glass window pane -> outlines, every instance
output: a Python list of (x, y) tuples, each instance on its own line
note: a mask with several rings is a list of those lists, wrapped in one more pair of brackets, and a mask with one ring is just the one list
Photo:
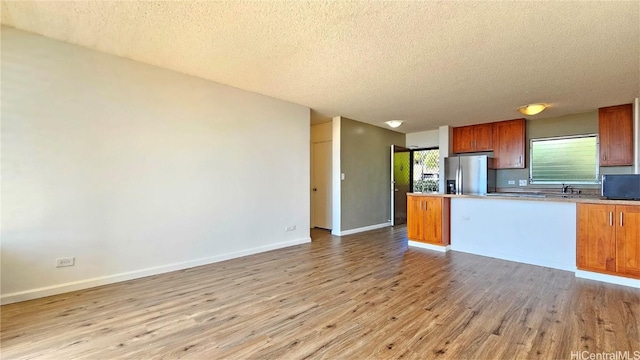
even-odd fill
[(598, 183), (598, 140), (597, 135), (586, 135), (558, 138), (536, 139), (531, 139), (531, 183)]

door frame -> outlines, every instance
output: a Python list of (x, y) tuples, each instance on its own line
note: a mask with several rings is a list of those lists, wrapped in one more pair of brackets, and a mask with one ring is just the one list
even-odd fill
[[(334, 210), (332, 201), (326, 206), (330, 211), (331, 216), (327, 219), (329, 227), (319, 226), (316, 222), (315, 206), (317, 201), (317, 192), (312, 189), (317, 188), (316, 180), (317, 170), (315, 167), (315, 158), (317, 155), (314, 147), (318, 144), (327, 143), (331, 145), (329, 154), (329, 158), (333, 164), (332, 146), (333, 146), (332, 139), (329, 140), (317, 141), (311, 143), (311, 177), (310, 181), (311, 185), (310, 190), (311, 195), (310, 200), (310, 207), (311, 209), (310, 214), (311, 218), (310, 225), (311, 228), (317, 228), (321, 229), (332, 230), (333, 226), (333, 212)], [(330, 196), (329, 198), (333, 201), (333, 181), (332, 177), (333, 171), (333, 166), (332, 164), (329, 168), (324, 170), (329, 174), (329, 184), (328, 184)]]
[[(391, 226), (395, 226), (395, 202), (396, 190), (395, 186), (394, 155), (397, 152), (408, 152), (410, 159), (410, 165), (411, 165), (412, 155), (411, 149), (401, 146), (395, 145), (391, 145), (390, 150), (390, 163), (391, 161), (390, 177), (391, 181), (390, 182), (390, 216)], [(411, 186), (411, 173), (410, 175), (410, 188)], [(409, 171), (411, 171), (411, 166), (409, 167)]]

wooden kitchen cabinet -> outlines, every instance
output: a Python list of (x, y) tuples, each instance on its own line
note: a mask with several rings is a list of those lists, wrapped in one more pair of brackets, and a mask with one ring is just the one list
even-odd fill
[(616, 236), (617, 250), (617, 272), (630, 277), (640, 278), (640, 206), (616, 206), (616, 210), (618, 217), (618, 224)]
[(610, 205), (588, 204), (577, 204), (577, 266), (579, 269), (596, 271), (601, 272), (616, 272), (616, 261), (615, 257), (616, 249), (615, 229), (613, 222), (613, 214), (615, 211), (615, 206)]
[(640, 278), (640, 205), (636, 206), (609, 205), (578, 203), (577, 208), (577, 265), (578, 269), (636, 278)]
[(483, 124), (459, 127), (453, 128), (453, 145), (452, 147), (453, 153), (461, 153), (476, 152), (493, 151), (493, 123), (486, 123), (488, 124)]
[(473, 141), (474, 135), (472, 126), (464, 126), (462, 127), (454, 127), (452, 137), (453, 137), (452, 142), (453, 142), (452, 149), (453, 153), (458, 153), (473, 152)]
[(407, 236), (409, 240), (445, 246), (450, 243), (449, 230), (450, 198), (438, 196), (418, 196), (408, 195), (407, 204)]
[(422, 197), (414, 196), (407, 196), (407, 237), (410, 239), (423, 239), (423, 220), (422, 213), (424, 206), (422, 201)]
[(632, 165), (633, 161), (633, 133), (632, 104), (621, 105), (601, 108), (599, 110), (599, 154), (600, 166), (621, 166)]
[(506, 169), (525, 168), (525, 119), (516, 119), (493, 123), (493, 136), (494, 158), (494, 168), (499, 169)]

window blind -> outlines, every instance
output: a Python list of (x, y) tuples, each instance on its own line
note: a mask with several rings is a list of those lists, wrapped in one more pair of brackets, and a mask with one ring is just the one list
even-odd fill
[(531, 158), (530, 177), (531, 183), (597, 183), (599, 179), (598, 150), (598, 135), (587, 135), (551, 138), (532, 139), (530, 145)]

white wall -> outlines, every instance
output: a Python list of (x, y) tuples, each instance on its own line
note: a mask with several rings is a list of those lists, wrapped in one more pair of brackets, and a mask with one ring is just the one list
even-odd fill
[[(309, 108), (252, 93), (3, 27), (2, 32), (2, 197), (1, 290), (3, 303), (17, 301), (206, 263), (309, 241)], [(76, 256), (76, 266), (55, 269), (55, 258)], [(297, 230), (286, 232), (284, 227), (295, 225)]]
[(332, 197), (332, 235), (340, 235), (342, 226), (341, 219), (342, 215), (341, 210), (342, 203), (341, 202), (341, 181), (342, 183), (341, 174), (342, 176), (341, 167), (341, 125), (342, 119), (340, 116), (332, 117)]
[(410, 148), (418, 148), (439, 147), (439, 130), (429, 130), (431, 131), (426, 131), (411, 133), (406, 133), (406, 146)]
[(441, 126), (438, 131), (439, 133), (438, 137), (439, 145), (439, 167), (440, 171), (439, 182), (439, 193), (446, 193), (446, 177), (445, 160), (452, 153), (451, 149), (452, 145), (452, 136), (453, 128), (449, 126)]
[(460, 251), (507, 260), (571, 271), (576, 271), (576, 203), (526, 200), (515, 200), (459, 198), (451, 198), (451, 250)]

